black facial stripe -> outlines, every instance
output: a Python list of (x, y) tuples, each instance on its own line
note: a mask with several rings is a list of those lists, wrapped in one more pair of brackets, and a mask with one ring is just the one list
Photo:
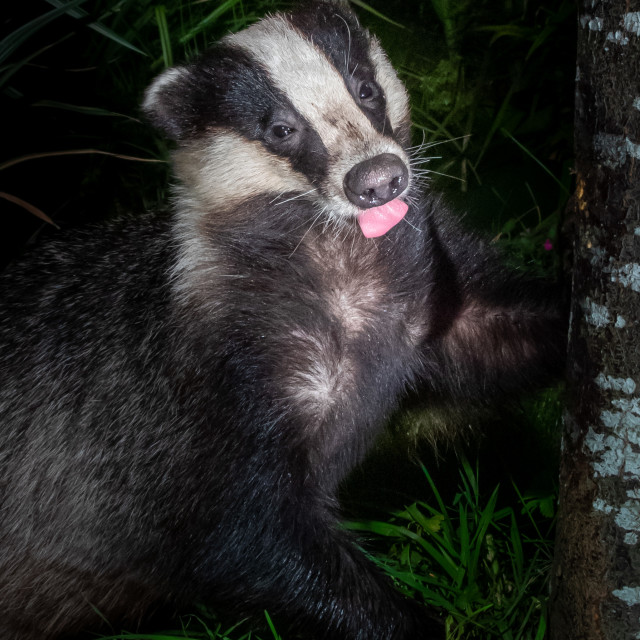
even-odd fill
[(369, 56), (369, 40), (365, 32), (359, 25), (354, 15), (349, 12), (344, 12), (329, 3), (312, 4), (307, 10), (287, 16), (288, 21), (302, 36), (311, 41), (316, 48), (320, 49), (336, 69), (342, 76), (346, 86), (356, 103), (378, 132), (393, 136), (393, 131), (386, 114), (386, 100), (384, 95), (368, 106), (361, 105), (357, 93), (361, 81), (375, 82), (374, 66)]
[[(368, 41), (362, 29), (358, 24), (354, 15), (349, 12), (342, 12), (335, 6), (328, 3), (312, 3), (307, 9), (286, 16), (290, 24), (304, 37), (313, 42), (314, 46), (321, 50), (343, 76), (348, 73), (347, 62), (347, 52), (351, 52), (349, 58), (357, 58), (358, 63), (367, 60)], [(370, 60), (367, 65), (371, 67)]]
[(270, 151), (288, 158), (293, 168), (307, 176), (315, 184), (319, 184), (328, 172), (329, 154), (319, 135), (310, 124), (291, 107), (291, 112), (296, 114), (298, 125), (296, 133), (297, 137), (287, 149), (276, 149), (269, 145), (265, 144)]
[[(359, 104), (360, 109), (369, 120), (378, 132), (391, 136), (394, 134), (386, 113), (386, 100), (381, 88), (378, 98), (374, 102), (367, 104)], [(352, 94), (358, 105), (358, 100), (356, 96), (361, 79), (371, 82), (376, 82), (372, 73), (364, 72), (356, 68), (350, 77), (344, 76), (345, 83)]]
[[(288, 98), (271, 82), (268, 72), (246, 52), (229, 45), (218, 45), (207, 52), (190, 67), (189, 91), (191, 95), (187, 102), (192, 108), (189, 114), (192, 119), (189, 129), (194, 136), (214, 127), (221, 127), (235, 131), (250, 140), (260, 141), (270, 152), (289, 158), (294, 169), (306, 175), (311, 181), (316, 183), (326, 175), (329, 157), (325, 146), (313, 127), (295, 108)], [(287, 144), (278, 145), (266, 134), (275, 123), (285, 124), (295, 130), (295, 138)]]

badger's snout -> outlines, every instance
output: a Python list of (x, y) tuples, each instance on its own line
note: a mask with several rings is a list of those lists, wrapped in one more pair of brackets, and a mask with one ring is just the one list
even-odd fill
[(351, 168), (344, 178), (344, 190), (348, 200), (362, 209), (377, 207), (397, 198), (406, 188), (408, 183), (408, 170), (404, 162), (395, 154), (383, 153), (360, 163)]

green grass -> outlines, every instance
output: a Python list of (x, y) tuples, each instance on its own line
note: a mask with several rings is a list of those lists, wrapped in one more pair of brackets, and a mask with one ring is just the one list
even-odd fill
[(201, 607), (199, 613), (182, 616), (174, 629), (150, 632), (123, 632), (111, 635), (100, 636), (101, 640), (251, 640), (283, 640), (277, 631), (267, 611), (264, 612), (266, 631), (259, 634), (250, 629), (246, 621), (241, 621), (229, 626), (222, 624), (211, 611)]
[(499, 485), (487, 495), (480, 491), (479, 472), (465, 460), (461, 461), (459, 490), (450, 504), (445, 504), (433, 478), (424, 466), (423, 471), (433, 497), (431, 502), (417, 501), (394, 513), (389, 520), (351, 521), (346, 526), (351, 530), (374, 537), (375, 547), (382, 550), (371, 556), (406, 594), (442, 611), (446, 617), (448, 639), (499, 638), (506, 640), (543, 640), (546, 628), (546, 597), (552, 553), (554, 495), (524, 497), (514, 488), (519, 501), (517, 506), (499, 506)]

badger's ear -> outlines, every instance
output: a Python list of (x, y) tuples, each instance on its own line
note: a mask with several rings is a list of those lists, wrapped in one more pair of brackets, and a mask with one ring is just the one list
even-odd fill
[(157, 77), (147, 89), (142, 104), (142, 110), (153, 125), (173, 140), (179, 140), (189, 136), (193, 125), (190, 115), (192, 110), (189, 108), (192, 90), (192, 70), (185, 66), (178, 66), (167, 69)]

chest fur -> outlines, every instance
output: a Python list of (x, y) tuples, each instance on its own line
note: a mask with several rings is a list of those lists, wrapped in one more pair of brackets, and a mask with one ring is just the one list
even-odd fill
[(420, 332), (418, 307), (422, 294), (403, 278), (398, 266), (377, 244), (354, 238), (352, 242), (332, 243), (320, 236), (300, 246), (279, 275), (282, 280), (277, 294), (269, 305), (273, 324), (265, 328), (264, 336), (271, 343), (275, 357), (272, 372), (282, 399), (288, 406), (305, 415), (310, 429), (321, 429), (323, 425), (341, 421), (356, 430), (361, 420), (376, 421), (379, 413), (385, 412), (381, 405), (396, 398), (411, 375), (417, 336)]
[[(233, 363), (234, 371), (225, 379), (244, 380), (244, 389), (257, 382), (270, 407), (275, 407), (277, 415), (298, 416), (307, 432), (320, 432), (339, 422), (348, 430), (359, 430), (362, 424), (378, 423), (408, 384), (416, 367), (416, 347), (425, 334), (424, 305), (429, 287), (420, 264), (420, 251), (398, 251), (400, 244), (384, 237), (383, 242), (368, 240), (358, 233), (340, 236), (328, 230), (298, 228), (293, 232), (268, 229), (253, 237), (240, 233), (215, 235), (217, 250), (206, 250), (211, 258), (202, 274), (208, 283), (201, 302), (207, 323), (215, 320), (207, 335), (217, 334), (224, 361)], [(195, 282), (197, 273), (190, 272), (189, 279)]]

